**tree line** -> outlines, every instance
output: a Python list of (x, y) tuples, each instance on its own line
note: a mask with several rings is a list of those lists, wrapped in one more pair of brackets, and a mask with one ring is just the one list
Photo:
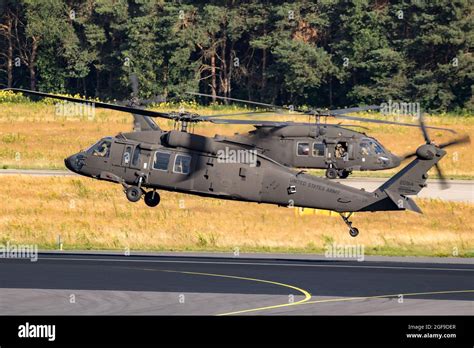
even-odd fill
[(474, 43), (473, 6), (471, 0), (432, 0), (390, 1), (386, 0), (244, 1), (83, 0), (0, 0), (0, 84), (4, 87), (20, 87), (50, 92), (79, 94), (106, 99), (125, 98), (130, 95), (130, 73), (138, 77), (141, 99), (159, 95), (166, 100), (189, 98), (184, 92), (189, 91), (282, 104), (304, 104), (325, 107), (344, 106), (364, 103), (377, 104), (391, 100), (420, 103), (425, 110), (436, 111), (474, 110), (474, 60), (472, 50)]

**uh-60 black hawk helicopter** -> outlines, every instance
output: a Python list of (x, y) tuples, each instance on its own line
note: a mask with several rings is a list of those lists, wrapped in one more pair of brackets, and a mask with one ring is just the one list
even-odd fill
[[(306, 115), (312, 118), (314, 122), (305, 123), (297, 122), (280, 122), (270, 121), (253, 123), (256, 129), (246, 134), (237, 134), (227, 139), (245, 146), (255, 147), (258, 151), (284, 165), (295, 168), (316, 169), (326, 169), (326, 178), (333, 179), (339, 178), (345, 179), (354, 171), (371, 171), (384, 170), (398, 167), (403, 159), (393, 154), (374, 138), (362, 132), (356, 131), (350, 128), (367, 128), (360, 125), (322, 123), (322, 117), (326, 122), (329, 117), (337, 119), (359, 121), (410, 127), (421, 127), (417, 124), (351, 116), (346, 114), (364, 111), (381, 109), (381, 106), (374, 105), (333, 110), (309, 109), (301, 109), (294, 106), (278, 106), (271, 104), (199, 93), (187, 92), (188, 94), (201, 97), (213, 98), (257, 106), (263, 110), (280, 114), (289, 111), (293, 114)], [(445, 128), (426, 126), (426, 128), (442, 130), (455, 133), (453, 130)], [(235, 124), (240, 121), (234, 120)]]
[[(426, 142), (404, 158), (415, 157), (413, 161), (373, 192), (368, 192), (289, 168), (258, 152), (254, 152), (255, 159), (249, 161), (238, 156), (232, 162), (218, 154), (249, 150), (240, 144), (218, 137), (212, 138), (186, 132), (189, 123), (204, 121), (219, 123), (233, 123), (232, 120), (186, 113), (168, 113), (99, 102), (92, 102), (97, 107), (132, 113), (142, 127), (155, 129), (130, 132), (103, 138), (87, 149), (65, 159), (66, 168), (78, 174), (123, 185), (127, 199), (135, 203), (143, 196), (146, 204), (151, 207), (159, 205), (160, 199), (157, 189), (215, 198), (289, 206), (323, 209), (338, 212), (349, 227), (350, 235), (356, 237), (359, 232), (349, 219), (352, 212), (410, 210), (421, 213), (420, 209), (409, 196), (417, 194), (426, 184), (428, 170), (434, 166), (438, 168), (438, 163), (446, 153), (445, 148), (452, 145), (470, 142), (467, 136), (438, 145), (431, 142), (422, 118), (419, 119)], [(181, 124), (181, 130), (163, 130), (138, 116), (166, 118)], [(54, 98), (77, 103), (92, 103), (86, 100), (26, 90), (11, 89), (38, 96)]]

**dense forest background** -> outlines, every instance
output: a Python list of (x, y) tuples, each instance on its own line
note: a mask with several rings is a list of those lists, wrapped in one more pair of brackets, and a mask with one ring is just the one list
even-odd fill
[(472, 51), (474, 44), (474, 6), (471, 0), (428, 0), (394, 1), (381, 0), (257, 1), (205, 1), (115, 0), (76, 1), (72, 0), (0, 0), (0, 83), (2, 87), (11, 86), (45, 91), (86, 95), (106, 99), (123, 98), (130, 94), (129, 74), (133, 72), (138, 76), (141, 98), (159, 95), (168, 100), (187, 98), (184, 91), (198, 91), (211, 94), (284, 104), (305, 104), (323, 107), (346, 106), (361, 103), (379, 103), (391, 100), (421, 103), (423, 108), (432, 111), (473, 111), (474, 59)]

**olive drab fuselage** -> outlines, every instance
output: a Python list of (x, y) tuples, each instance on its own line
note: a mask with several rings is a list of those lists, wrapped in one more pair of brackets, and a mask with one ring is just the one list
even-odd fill
[[(365, 210), (396, 210), (413, 209), (413, 202), (404, 195), (408, 192), (400, 190), (400, 182), (397, 182), (394, 189), (371, 192), (353, 188), (327, 179), (314, 176), (284, 166), (258, 152), (254, 163), (232, 162), (218, 156), (223, 151), (238, 151), (244, 149), (225, 138), (217, 137), (211, 138), (174, 130), (166, 132), (160, 131), (122, 133), (115, 137), (104, 138), (89, 149), (65, 159), (66, 167), (79, 174), (128, 186), (138, 186), (142, 189), (165, 190), (218, 198), (290, 206), (326, 209), (341, 212), (351, 212)], [(102, 155), (104, 142), (108, 144), (106, 154)], [(428, 160), (430, 166), (440, 158)], [(418, 175), (417, 180), (427, 180)], [(416, 190), (410, 194), (415, 194), (420, 190)]]
[(339, 126), (327, 124), (314, 125), (314, 126), (259, 127), (255, 130), (245, 134), (228, 137), (228, 139), (249, 146), (253, 146), (266, 156), (284, 165), (295, 168), (306, 168), (325, 169), (332, 167), (340, 170), (353, 171), (370, 171), (390, 169), (400, 165), (400, 159), (382, 146), (379, 142), (363, 133)]

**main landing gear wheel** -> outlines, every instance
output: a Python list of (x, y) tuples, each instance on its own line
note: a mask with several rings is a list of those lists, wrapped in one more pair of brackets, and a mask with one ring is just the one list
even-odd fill
[(349, 228), (349, 235), (350, 233), (351, 237), (355, 237), (358, 236), (359, 232), (358, 228), (352, 227), (352, 223), (349, 219), (352, 214), (353, 213), (349, 213), (346, 217), (343, 213), (340, 213), (340, 215), (346, 224)]
[(326, 177), (329, 179), (336, 179), (338, 175), (338, 174), (337, 170), (333, 168), (328, 168), (326, 171)]
[(136, 202), (140, 200), (142, 193), (143, 193), (141, 189), (136, 186), (129, 186), (125, 191), (127, 199), (131, 202)]
[(347, 178), (350, 174), (351, 172), (346, 170), (342, 170), (338, 172), (338, 174), (339, 178), (343, 179)]
[(144, 197), (144, 200), (147, 206), (152, 207), (156, 207), (160, 202), (160, 196), (158, 192), (154, 191), (150, 191), (146, 193)]

